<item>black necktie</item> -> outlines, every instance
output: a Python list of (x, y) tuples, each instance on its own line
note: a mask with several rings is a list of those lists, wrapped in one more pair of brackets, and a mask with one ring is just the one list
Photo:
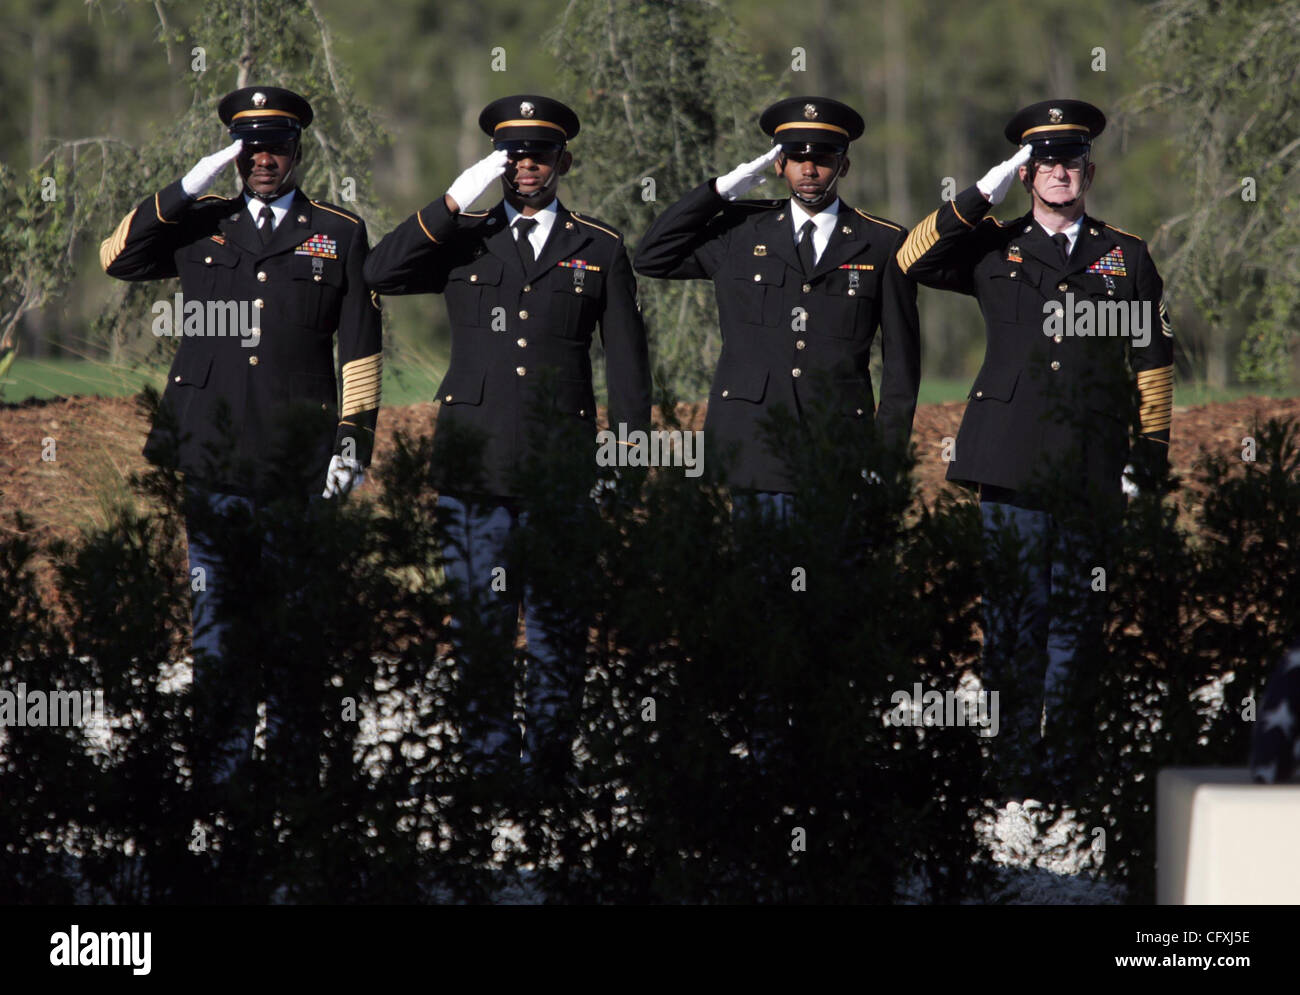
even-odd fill
[(1061, 265), (1063, 269), (1068, 264), (1069, 250), (1068, 237), (1063, 233), (1058, 233), (1051, 236), (1051, 240), (1055, 243), (1059, 251)]
[(815, 251), (813, 243), (814, 222), (810, 219), (804, 223), (801, 229), (801, 236), (798, 247), (798, 255), (806, 277), (811, 275), (815, 265)]
[(267, 205), (263, 204), (259, 213), (258, 230), (263, 245), (269, 244), (274, 228), (274, 221), (272, 209)]
[(529, 235), (532, 229), (540, 223), (535, 219), (524, 217), (518, 217), (513, 226), (517, 234), (516, 238), (519, 255), (526, 271), (537, 260)]

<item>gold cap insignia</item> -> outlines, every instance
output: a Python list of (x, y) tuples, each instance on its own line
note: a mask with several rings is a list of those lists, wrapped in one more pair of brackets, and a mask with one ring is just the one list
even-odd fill
[(252, 102), (255, 107), (260, 108), (264, 107), (266, 105), (267, 99), (265, 94), (259, 91), (254, 93), (252, 97)]
[(816, 107), (811, 102), (803, 106), (804, 116), (806, 120), (816, 120), (819, 116)]
[(758, 244), (753, 247), (753, 256), (767, 256), (767, 246), (763, 244)]
[(535, 113), (535, 107), (530, 101), (522, 101), (519, 109), (521, 117), (532, 119)]
[(1048, 115), (1050, 123), (1055, 124), (1061, 123), (1063, 119), (1063, 113), (1061, 109), (1053, 107), (1049, 109)]

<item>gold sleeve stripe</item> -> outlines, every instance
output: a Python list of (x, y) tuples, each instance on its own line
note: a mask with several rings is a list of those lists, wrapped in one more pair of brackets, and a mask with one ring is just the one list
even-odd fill
[(898, 253), (898, 261), (904, 274), (915, 261), (925, 254), (938, 240), (938, 236), (936, 223), (938, 211), (935, 211), (922, 220), (910, 233)]
[(1173, 367), (1171, 365), (1151, 370), (1142, 371), (1137, 374), (1137, 382), (1140, 395), (1140, 433), (1144, 434), (1168, 430), (1171, 426), (1171, 421), (1173, 390)]
[(419, 225), (429, 239), (436, 244), (439, 244), (437, 239), (432, 235), (424, 224), (419, 211), (417, 211), (416, 214), (417, 221)]
[(973, 228), (974, 226), (961, 215), (956, 206), (955, 200), (949, 201), (955, 215), (967, 228)]
[(1172, 365), (1137, 372), (1137, 382), (1140, 390), (1145, 390), (1150, 387), (1163, 384), (1172, 385), (1173, 379), (1173, 369)]
[(124, 217), (112, 234), (101, 243), (100, 250), (101, 267), (106, 271), (124, 248), (131, 224), (137, 212), (138, 207)]
[(374, 435), (374, 429), (363, 425), (359, 425), (354, 422), (344, 420), (339, 422), (340, 427), (344, 425), (370, 432)]
[(159, 198), (159, 194), (155, 193), (155, 212), (159, 221), (169, 224), (176, 224), (176, 221), (170, 221), (161, 214)]
[(381, 393), (382, 353), (376, 353), (369, 356), (344, 364), (342, 371), (343, 377), (343, 394), (341, 416), (345, 417), (365, 411), (379, 406)]

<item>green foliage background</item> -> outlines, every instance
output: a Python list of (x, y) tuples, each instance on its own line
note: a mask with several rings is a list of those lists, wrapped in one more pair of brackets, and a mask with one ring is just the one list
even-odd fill
[[(1300, 0), (1032, 2), (810, 1), (795, 8), (775, 0), (569, 0), (565, 2), (390, 0), (380, 10), (339, 0), (93, 3), (86, 6), (19, 0), (12, 5), (0, 74), (8, 98), (0, 114), (1, 260), (5, 262), (0, 319), (18, 326), (25, 355), (88, 355), (125, 363), (150, 352), (140, 308), (163, 290), (116, 287), (98, 271), (94, 249), (135, 200), (171, 180), (224, 140), (214, 112), (216, 97), (246, 79), (295, 85), (317, 105), (304, 185), (314, 197), (338, 200), (348, 176), (376, 240), (391, 223), (442, 193), (458, 172), (488, 150), (475, 119), (485, 102), (507, 93), (542, 90), (572, 102), (584, 121), (573, 147), (578, 164), (562, 195), (569, 205), (622, 228), (632, 247), (655, 211), (696, 184), (763, 150), (756, 114), (776, 96), (810, 92), (840, 97), (862, 110), (869, 124), (841, 190), (853, 204), (911, 226), (938, 204), (946, 177), (962, 188), (1010, 152), (1000, 128), (1018, 106), (1051, 95), (1083, 96), (1106, 109), (1111, 123), (1095, 150), (1099, 178), (1088, 200), (1091, 213), (1150, 239), (1168, 286), (1180, 349), (1178, 377), (1223, 386), (1238, 379), (1277, 387), (1294, 383), (1300, 217), (1296, 202)], [(709, 287), (642, 281), (661, 383), (688, 397), (699, 396), (718, 346)], [(969, 378), (982, 354), (982, 327), (973, 302), (921, 291), (926, 375)], [(447, 323), (439, 301), (408, 299), (389, 302), (390, 341), (404, 364), (436, 373), (446, 362)], [(43, 177), (55, 176), (65, 200), (44, 206), (37, 199)], [(1243, 177), (1256, 180), (1256, 200), (1240, 198)], [(206, 72), (193, 71), (195, 45), (206, 51)], [(1023, 210), (1023, 195), (1015, 191), (1002, 214)], [(644, 200), (646, 178), (653, 180), (655, 201)]]

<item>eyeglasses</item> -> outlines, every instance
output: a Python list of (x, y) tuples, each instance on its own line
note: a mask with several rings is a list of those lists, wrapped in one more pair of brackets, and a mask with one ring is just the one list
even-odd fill
[(1030, 164), (1035, 170), (1044, 169), (1051, 171), (1059, 164), (1064, 166), (1067, 171), (1074, 172), (1082, 172), (1087, 162), (1087, 156), (1063, 157), (1047, 156), (1045, 157), (1035, 157), (1030, 160)]

